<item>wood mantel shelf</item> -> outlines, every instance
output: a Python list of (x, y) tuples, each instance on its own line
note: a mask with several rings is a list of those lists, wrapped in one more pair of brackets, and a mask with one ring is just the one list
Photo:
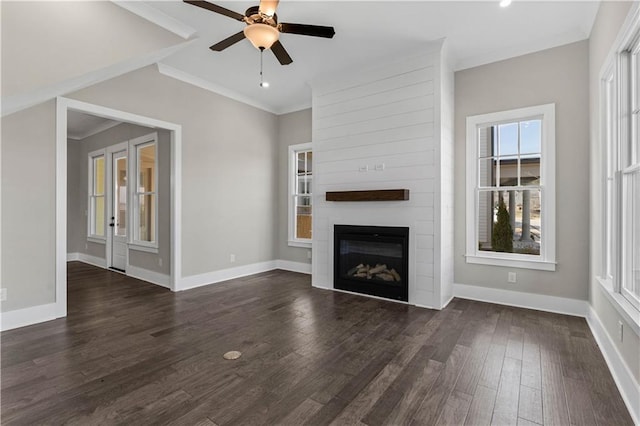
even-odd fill
[(384, 190), (369, 190), (347, 191), (330, 191), (326, 192), (326, 201), (404, 201), (409, 200), (409, 189), (386, 189)]

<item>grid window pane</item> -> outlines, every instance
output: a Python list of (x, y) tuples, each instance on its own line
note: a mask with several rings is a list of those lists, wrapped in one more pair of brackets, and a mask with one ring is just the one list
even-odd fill
[(500, 157), (499, 163), (500, 171), (499, 169), (500, 177), (500, 186), (518, 186), (518, 158), (514, 156), (512, 157)]
[(518, 155), (518, 123), (508, 123), (510, 124), (498, 125), (499, 155), (501, 156)]
[(104, 196), (93, 196), (92, 199), (92, 213), (94, 218), (91, 233), (97, 236), (105, 236), (105, 224), (104, 203), (105, 201)]
[(478, 129), (478, 154), (480, 158), (484, 158), (491, 157), (497, 155), (497, 151), (494, 147), (493, 142), (493, 127), (489, 126)]
[(540, 163), (540, 155), (529, 155), (520, 157), (520, 186), (538, 186), (541, 184), (540, 180), (541, 176)]
[(309, 150), (306, 154), (307, 162), (306, 170), (310, 175), (312, 172), (312, 159), (313, 153), (310, 151)]
[(139, 179), (138, 184), (139, 188), (138, 192), (155, 192), (155, 164), (156, 148), (155, 144), (138, 147), (138, 167)]
[(148, 242), (154, 242), (155, 238), (155, 194), (144, 194), (138, 196), (139, 204), (139, 231), (138, 240)]
[(520, 154), (526, 154), (541, 153), (541, 132), (542, 124), (541, 120), (531, 120), (520, 122)]
[(623, 230), (623, 234), (628, 238), (627, 245), (626, 264), (624, 274), (627, 278), (622, 280), (623, 294), (633, 303), (637, 305), (640, 300), (640, 220), (637, 219), (640, 217), (640, 169), (625, 176), (625, 179), (627, 183), (625, 192), (628, 201), (627, 222), (627, 229)]
[(295, 196), (296, 230), (296, 238), (305, 239), (310, 239), (311, 237), (312, 214), (311, 197), (309, 196)]
[(489, 158), (485, 159), (479, 159), (479, 187), (491, 187), (496, 186), (496, 173), (495, 164), (497, 160), (496, 158)]
[(478, 249), (482, 251), (503, 252), (531, 255), (539, 255), (542, 236), (541, 221), (540, 190), (529, 190), (519, 191), (511, 190), (509, 191), (480, 191), (478, 199), (477, 219), (478, 227)]
[(105, 168), (105, 161), (104, 156), (100, 156), (93, 159), (93, 180), (94, 184), (93, 193), (95, 195), (104, 195), (105, 185)]

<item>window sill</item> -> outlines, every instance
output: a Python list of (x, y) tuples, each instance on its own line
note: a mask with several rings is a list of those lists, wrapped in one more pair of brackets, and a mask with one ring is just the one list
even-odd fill
[(640, 311), (639, 311), (619, 293), (615, 292), (612, 285), (609, 281), (597, 276), (597, 280), (602, 291), (616, 310), (626, 321), (637, 336), (640, 336)]
[(288, 243), (289, 246), (294, 247), (308, 248), (312, 248), (312, 242), (310, 241), (303, 241), (289, 240)]
[(87, 237), (87, 241), (100, 244), (106, 244), (106, 238), (94, 237)]
[(159, 250), (157, 246), (150, 246), (137, 244), (133, 243), (129, 243), (127, 247), (131, 250), (158, 254)]
[(509, 259), (494, 257), (471, 255), (466, 255), (466, 262), (472, 264), (478, 264), (485, 265), (509, 267), (513, 268), (530, 269), (546, 271), (556, 271), (556, 263), (554, 262), (532, 260), (516, 259)]

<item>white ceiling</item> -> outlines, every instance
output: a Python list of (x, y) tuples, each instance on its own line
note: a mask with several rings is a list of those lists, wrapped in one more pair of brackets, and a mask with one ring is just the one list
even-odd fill
[[(311, 106), (311, 92), (309, 82), (321, 75), (398, 55), (409, 55), (424, 47), (427, 42), (446, 38), (456, 71), (588, 38), (599, 5), (598, 1), (532, 1), (514, 0), (511, 6), (502, 9), (496, 1), (283, 1), (278, 6), (279, 21), (334, 26), (337, 35), (332, 39), (328, 39), (282, 34), (280, 39), (294, 61), (291, 65), (281, 66), (270, 51), (264, 55), (265, 78), (271, 85), (267, 90), (259, 87), (259, 53), (246, 39), (221, 52), (210, 52), (209, 46), (241, 30), (244, 24), (227, 17), (178, 1), (143, 2), (197, 31), (198, 40), (160, 62), (160, 71), (189, 81), (276, 113), (283, 113)], [(220, 1), (215, 3), (241, 14), (256, 1)]]

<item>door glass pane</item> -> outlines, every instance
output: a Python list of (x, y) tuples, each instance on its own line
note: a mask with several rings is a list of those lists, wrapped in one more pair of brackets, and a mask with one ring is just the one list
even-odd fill
[(105, 184), (104, 186), (105, 172), (104, 167), (105, 165), (104, 156), (103, 156), (93, 158), (93, 170), (94, 174), (93, 178), (94, 184), (94, 195), (104, 195)]
[(105, 225), (104, 204), (104, 196), (93, 196), (92, 199), (93, 204), (92, 206), (92, 210), (94, 217), (92, 233), (94, 235), (100, 236), (104, 236)]
[(156, 145), (154, 144), (138, 148), (138, 161), (139, 183), (139, 187), (138, 192), (155, 192), (155, 184), (154, 180), (155, 174)]
[(115, 215), (116, 219), (115, 228), (115, 235), (120, 236), (126, 236), (126, 214), (127, 192), (127, 161), (126, 157), (122, 157), (115, 160), (114, 170), (115, 184), (114, 189)]
[(144, 194), (139, 196), (139, 233), (138, 240), (148, 242), (154, 242), (156, 222), (155, 221), (155, 194)]

